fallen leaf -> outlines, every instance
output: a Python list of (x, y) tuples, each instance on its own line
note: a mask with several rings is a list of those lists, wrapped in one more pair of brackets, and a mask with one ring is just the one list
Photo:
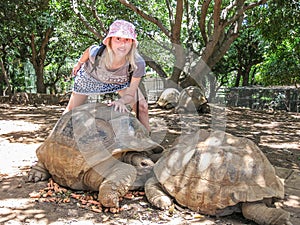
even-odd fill
[(41, 196), (41, 194), (37, 192), (33, 192), (29, 194), (30, 198), (40, 198)]

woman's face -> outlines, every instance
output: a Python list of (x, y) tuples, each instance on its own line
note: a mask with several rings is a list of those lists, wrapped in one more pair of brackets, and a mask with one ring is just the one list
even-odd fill
[(133, 40), (129, 38), (113, 37), (111, 39), (111, 47), (113, 52), (117, 55), (122, 57), (122, 56), (124, 57), (130, 52), (132, 45)]

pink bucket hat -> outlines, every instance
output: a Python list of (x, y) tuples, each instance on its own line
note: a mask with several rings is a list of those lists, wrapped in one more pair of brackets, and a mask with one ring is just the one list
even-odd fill
[(108, 43), (108, 38), (111, 37), (115, 37), (128, 38), (133, 39), (134, 43), (135, 41), (136, 46), (138, 45), (138, 41), (136, 39), (137, 36), (135, 32), (135, 26), (131, 23), (124, 20), (117, 20), (111, 24), (109, 30), (109, 32), (103, 41), (103, 44), (107, 45)]

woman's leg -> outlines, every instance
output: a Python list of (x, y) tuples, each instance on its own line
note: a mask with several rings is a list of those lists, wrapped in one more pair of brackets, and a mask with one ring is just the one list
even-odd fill
[[(151, 129), (149, 122), (148, 105), (148, 104), (144, 96), (140, 90), (141, 89), (138, 89), (139, 105), (138, 103), (139, 107), (138, 112), (139, 118), (138, 118), (139, 120), (145, 127), (150, 133)], [(133, 109), (133, 110), (137, 115), (137, 95), (135, 92), (135, 96), (134, 100), (135, 101), (130, 104)], [(126, 89), (122, 90), (117, 93), (122, 97), (125, 94), (126, 90)]]
[(87, 95), (83, 95), (72, 92), (70, 99), (66, 108), (64, 112), (62, 113), (64, 114), (70, 111), (74, 108), (81, 105), (86, 101), (88, 96)]
[[(138, 94), (139, 98), (139, 102), (138, 107), (139, 105), (138, 112), (139, 118), (138, 118), (140, 121), (146, 128), (150, 133), (151, 129), (149, 122), (148, 105), (148, 104), (145, 98), (140, 90), (139, 90)], [(137, 104), (135, 101), (135, 103), (132, 107), (136, 114), (137, 114)]]

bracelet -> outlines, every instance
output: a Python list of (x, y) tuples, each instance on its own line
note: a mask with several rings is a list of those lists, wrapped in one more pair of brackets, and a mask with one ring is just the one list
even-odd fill
[(86, 63), (79, 60), (78, 62), (82, 64)]

